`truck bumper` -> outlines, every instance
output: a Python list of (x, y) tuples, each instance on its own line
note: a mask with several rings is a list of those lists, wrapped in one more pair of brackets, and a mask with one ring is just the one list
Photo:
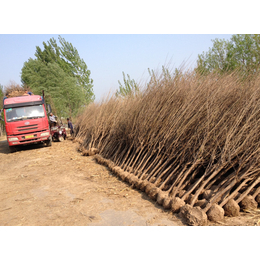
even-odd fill
[(43, 142), (49, 139), (50, 135), (50, 132), (51, 131), (47, 130), (46, 131), (34, 133), (22, 134), (24, 135), (7, 136), (7, 139), (9, 146), (26, 145), (26, 144)]

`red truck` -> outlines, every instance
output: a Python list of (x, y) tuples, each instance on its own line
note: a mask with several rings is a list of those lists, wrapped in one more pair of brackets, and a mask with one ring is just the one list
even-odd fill
[(3, 110), (4, 108), (4, 117), (7, 139), (11, 152), (16, 151), (16, 146), (20, 145), (24, 145), (38, 143), (46, 143), (47, 147), (52, 145), (52, 139), (50, 134), (50, 130), (49, 123), (46, 110), (46, 105), (42, 96), (36, 95), (25, 95), (27, 96), (22, 96), (7, 98), (4, 99)]

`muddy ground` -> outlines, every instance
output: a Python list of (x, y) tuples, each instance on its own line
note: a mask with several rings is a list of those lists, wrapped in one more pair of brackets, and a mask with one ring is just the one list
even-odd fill
[[(61, 142), (54, 142), (50, 148), (42, 145), (36, 145), (25, 147), (14, 153), (10, 153), (6, 139), (1, 137), (0, 142), (0, 226), (7, 226), (182, 226), (186, 224), (177, 215), (165, 210), (141, 191), (131, 188), (127, 183), (123, 182), (111, 173), (107, 168), (96, 163), (93, 157), (82, 156), (77, 150), (78, 144), (68, 140)], [(260, 213), (256, 211), (251, 213), (242, 213), (238, 218), (227, 218), (221, 223), (208, 222), (209, 226), (219, 225), (226, 226), (251, 226), (260, 225)]]

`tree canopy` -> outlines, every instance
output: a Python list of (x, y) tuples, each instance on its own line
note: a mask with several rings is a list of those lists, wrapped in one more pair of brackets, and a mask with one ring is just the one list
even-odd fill
[(119, 89), (116, 92), (116, 96), (119, 97), (128, 97), (136, 94), (139, 90), (139, 88), (137, 84), (133, 78), (132, 80), (128, 74), (127, 75), (127, 79), (124, 72), (122, 72), (123, 74), (123, 84), (118, 80), (119, 85)]
[(260, 60), (260, 35), (256, 34), (238, 34), (232, 36), (230, 40), (218, 39), (213, 40), (213, 47), (209, 49), (209, 51), (198, 56), (197, 66), (196, 71), (202, 74), (206, 74), (214, 71), (218, 73), (223, 73), (229, 71), (233, 71), (238, 69), (242, 72), (244, 76), (257, 72), (259, 70)]
[(29, 86), (35, 94), (41, 94), (43, 89), (45, 92), (46, 100), (53, 105), (60, 116), (75, 116), (79, 110), (94, 100), (93, 85), (93, 81), (90, 77), (90, 73), (85, 62), (80, 57), (76, 48), (70, 43), (60, 36), (59, 37), (59, 42), (61, 46), (59, 46), (54, 38), (51, 38), (47, 43), (43, 42), (43, 51), (38, 45), (36, 48), (35, 59), (30, 58), (23, 66), (21, 75), (21, 79), (24, 86)]

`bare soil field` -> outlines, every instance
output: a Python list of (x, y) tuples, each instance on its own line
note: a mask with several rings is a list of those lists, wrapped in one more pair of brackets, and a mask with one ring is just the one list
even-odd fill
[[(45, 147), (41, 145), (27, 146), (14, 153), (10, 153), (6, 139), (1, 137), (0, 142), (0, 226), (7, 226), (182, 226), (186, 224), (178, 215), (164, 209), (144, 193), (130, 187), (127, 183), (123, 182), (111, 173), (107, 168), (96, 163), (93, 157), (82, 156), (77, 150), (78, 144), (68, 140), (61, 142), (53, 142), (52, 147)], [(251, 226), (260, 225), (260, 211), (256, 211), (248, 213), (243, 213), (237, 218), (227, 218), (221, 223), (208, 222), (208, 226)]]

